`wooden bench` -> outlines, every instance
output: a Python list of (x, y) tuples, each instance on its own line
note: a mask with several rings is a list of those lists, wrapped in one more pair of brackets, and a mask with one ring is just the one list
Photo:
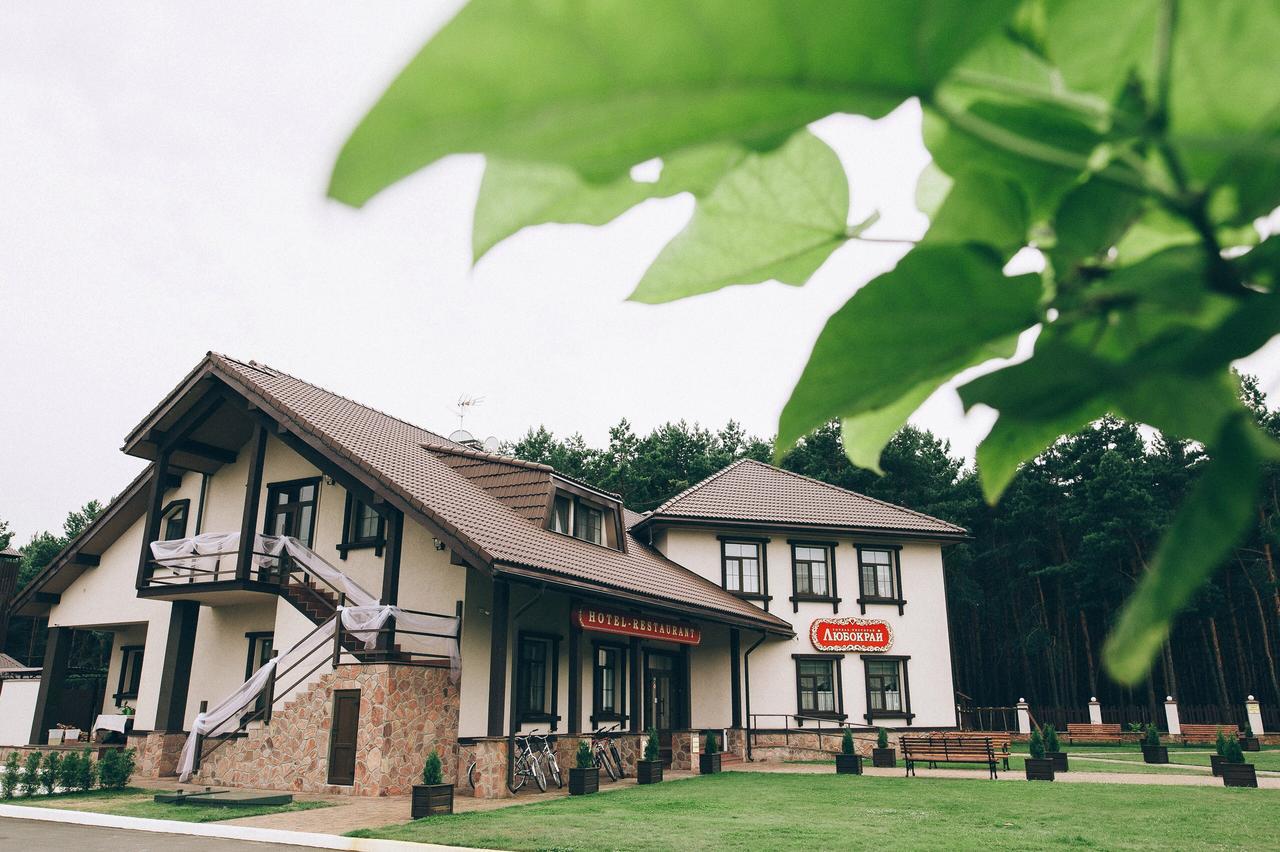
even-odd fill
[(1182, 724), (1180, 736), (1183, 743), (1211, 743), (1216, 742), (1218, 731), (1222, 730), (1227, 735), (1234, 734), (1239, 736), (1239, 730), (1236, 725), (1228, 724), (1219, 725), (1215, 724)]
[(986, 765), (992, 779), (997, 779), (997, 759), (991, 738), (987, 735), (962, 737), (936, 735), (900, 736), (899, 745), (902, 750), (907, 776), (915, 776), (915, 762), (925, 762), (932, 768), (939, 763), (974, 763)]
[(1003, 767), (1008, 771), (1011, 754), (1011, 747), (1012, 737), (1009, 733), (987, 732), (971, 732), (949, 731), (930, 736), (941, 736), (957, 740), (989, 740), (991, 744), (996, 758), (1003, 761)]
[(1125, 739), (1125, 735), (1120, 724), (1101, 724), (1067, 723), (1067, 737), (1069, 742), (1084, 741), (1102, 741), (1119, 743)]

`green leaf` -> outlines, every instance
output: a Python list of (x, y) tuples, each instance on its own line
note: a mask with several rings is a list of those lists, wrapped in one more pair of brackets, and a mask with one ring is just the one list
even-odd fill
[(726, 172), (742, 161), (747, 151), (736, 145), (712, 145), (676, 153), (665, 162), (658, 180), (651, 182), (635, 181), (628, 175), (606, 183), (590, 183), (566, 165), (489, 159), (476, 204), (472, 241), (474, 258), (478, 260), (498, 243), (526, 227), (547, 223), (606, 224), (645, 199), (665, 197), (687, 191), (699, 196), (708, 193)]
[(450, 153), (478, 152), (512, 160), (560, 163), (597, 182), (617, 178), (637, 163), (690, 147), (731, 140), (762, 151), (778, 146), (802, 126), (837, 111), (882, 117), (908, 97), (928, 94), (958, 60), (1008, 17), (1018, 0), (975, 0), (962, 4), (925, 0), (900, 0), (887, 8), (878, 0), (829, 3), (819, 0), (651, 0), (647, 3), (473, 0), (407, 65), (346, 141), (335, 166), (328, 194), (358, 206), (389, 185)]
[(1080, 260), (1106, 253), (1128, 229), (1141, 209), (1142, 196), (1137, 192), (1094, 177), (1065, 194), (1054, 220), (1054, 244), (1048, 253), (1058, 276), (1065, 276)]
[(1150, 83), (1154, 80), (1155, 42), (1161, 0), (1129, 0), (1120, 4), (1109, 0), (1051, 0), (1046, 5), (1046, 53), (1068, 85), (1074, 90), (1098, 94), (1110, 102), (1132, 75), (1136, 74)]
[(1125, 685), (1140, 682), (1168, 635), (1173, 619), (1253, 522), (1257, 495), (1265, 461), (1280, 458), (1280, 450), (1241, 416), (1227, 423), (1220, 438), (1210, 448), (1210, 461), (1205, 464), (1201, 476), (1182, 505), (1164, 538), (1150, 568), (1127, 603), (1103, 650), (1104, 663), (1112, 676)]
[(808, 363), (780, 417), (776, 454), (780, 457), (803, 435), (833, 418), (847, 418), (883, 409), (901, 400), (904, 388), (916, 388), (928, 381), (951, 376), (970, 365), (985, 349), (1034, 324), (1038, 318), (1036, 307), (1041, 291), (1038, 275), (1003, 276), (1001, 257), (983, 246), (919, 245), (893, 269), (866, 284), (830, 318), (815, 344)]
[(805, 130), (779, 149), (763, 154), (751, 154), (736, 167), (697, 206), (689, 225), (662, 250), (629, 298), (635, 302), (658, 303), (717, 290), (735, 284), (747, 284), (772, 279), (795, 285), (803, 284), (837, 247), (846, 242), (849, 201), (847, 179), (837, 155), (826, 144)]
[(938, 209), (924, 238), (925, 243), (982, 243), (997, 249), (1003, 257), (1009, 257), (1027, 243), (1028, 216), (1025, 198), (1017, 183), (1006, 178), (981, 172), (967, 171), (960, 174)]

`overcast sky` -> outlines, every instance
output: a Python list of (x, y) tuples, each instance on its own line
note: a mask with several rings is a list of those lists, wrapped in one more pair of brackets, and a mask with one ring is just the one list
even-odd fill
[[(67, 509), (117, 493), (143, 464), (118, 452), (124, 436), (210, 349), (266, 363), (441, 432), (457, 427), (452, 408), (461, 393), (485, 397), (465, 425), (478, 435), (512, 439), (538, 423), (603, 444), (609, 426), (625, 415), (639, 432), (681, 417), (714, 426), (735, 417), (753, 432), (768, 436), (825, 318), (869, 278), (893, 265), (904, 247), (862, 243), (843, 247), (804, 289), (772, 284), (736, 288), (657, 308), (623, 301), (649, 261), (690, 216), (689, 198), (647, 202), (608, 227), (546, 226), (517, 235), (470, 268), (470, 220), (483, 163), (476, 157), (453, 157), (395, 186), (358, 212), (324, 199), (331, 162), (347, 134), (390, 79), (456, 8), (455, 3), (375, 2), (342, 5), (252, 2), (99, 4), (42, 2), (0, 4), (0, 470), (0, 512), (24, 543), (37, 529), (58, 529)], [(879, 209), (878, 236), (913, 237), (927, 224), (911, 203), (916, 177), (929, 158), (919, 141), (920, 111), (910, 103), (880, 122), (838, 116), (814, 127), (840, 153), (850, 176), (853, 222)], [(954, 392), (944, 389), (915, 416), (969, 458), (993, 418), (986, 412), (964, 417)], [(1273, 395), (1280, 385), (1275, 342), (1249, 364)]]

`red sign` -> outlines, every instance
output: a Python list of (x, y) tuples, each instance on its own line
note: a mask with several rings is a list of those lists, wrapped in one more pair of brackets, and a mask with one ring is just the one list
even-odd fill
[(652, 639), (692, 645), (700, 644), (701, 632), (699, 627), (691, 623), (663, 620), (586, 606), (581, 606), (574, 609), (573, 616), (580, 627), (586, 630)]
[(847, 651), (882, 652), (890, 649), (893, 642), (893, 628), (885, 621), (853, 617), (818, 619), (811, 623), (810, 636), (813, 646), (820, 651)]

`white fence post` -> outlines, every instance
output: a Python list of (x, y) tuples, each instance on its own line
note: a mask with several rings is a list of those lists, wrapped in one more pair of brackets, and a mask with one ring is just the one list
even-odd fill
[(1031, 726), (1029, 706), (1024, 697), (1020, 699), (1016, 706), (1017, 714), (1018, 728), (1019, 734), (1031, 734)]
[(1255, 736), (1261, 736), (1265, 733), (1262, 718), (1260, 704), (1253, 695), (1248, 695), (1245, 705), (1248, 722)]
[(1101, 705), (1096, 696), (1092, 696), (1089, 702), (1089, 716), (1090, 724), (1095, 725), (1102, 725), (1102, 716)]
[(1166, 697), (1165, 706), (1165, 711), (1169, 735), (1173, 736), (1177, 736), (1181, 734), (1179, 715), (1176, 702), (1171, 695)]

